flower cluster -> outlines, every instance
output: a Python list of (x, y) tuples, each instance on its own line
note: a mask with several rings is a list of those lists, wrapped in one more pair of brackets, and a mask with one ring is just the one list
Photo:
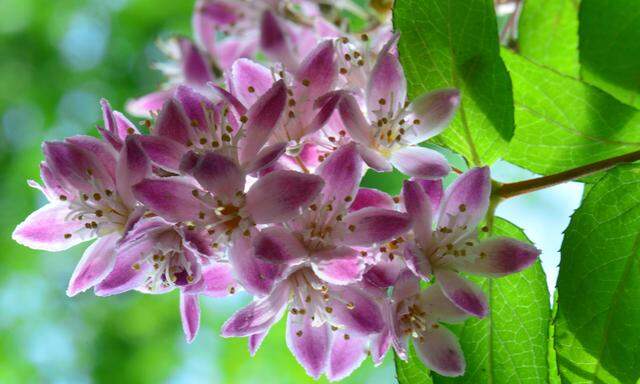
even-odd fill
[[(335, 380), (348, 376), (369, 354), (378, 365), (391, 345), (400, 357), (406, 359), (409, 339), (426, 365), (442, 375), (456, 376), (464, 373), (465, 361), (455, 335), (440, 323), (462, 321), (470, 316), (483, 317), (490, 311), (481, 288), (463, 277), (467, 274), (497, 277), (518, 271), (534, 263), (540, 252), (528, 244), (502, 237), (478, 238), (478, 228), (489, 207), (491, 184), (489, 168), (474, 168), (462, 174), (443, 192), (441, 179), (452, 170), (441, 153), (417, 145), (444, 130), (460, 103), (457, 89), (436, 90), (408, 102), (405, 77), (397, 56), (396, 39), (384, 15), (366, 34), (352, 34), (314, 1), (244, 0), (198, 0), (193, 19), (197, 43), (181, 38), (163, 44), (174, 61), (157, 66), (170, 76), (165, 89), (130, 102), (129, 112), (145, 116), (143, 133), (123, 115), (102, 100), (103, 126), (97, 127), (102, 137), (77, 136), (43, 144), (42, 183), (30, 182), (50, 200), (15, 229), (13, 239), (32, 248), (58, 252), (94, 238), (71, 277), (67, 293), (70, 297), (90, 288), (101, 297), (133, 290), (155, 294), (180, 291), (180, 311), (187, 342), (195, 337), (200, 323), (199, 296), (223, 297), (243, 289), (255, 297), (250, 304), (233, 315), (221, 328), (222, 337), (247, 337), (251, 354), (256, 352), (271, 326), (287, 314), (287, 346), (310, 375)], [(359, 186), (366, 169), (385, 173), (395, 168), (408, 176), (399, 197)]]

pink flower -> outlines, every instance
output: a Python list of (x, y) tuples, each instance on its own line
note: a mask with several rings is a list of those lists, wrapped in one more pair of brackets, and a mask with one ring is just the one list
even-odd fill
[(141, 147), (137, 135), (115, 136), (118, 132), (109, 121), (106, 126), (111, 126), (107, 132), (119, 141), (120, 151), (116, 151), (112, 146), (95, 138), (86, 136), (75, 136), (60, 142), (46, 142), (43, 146), (45, 161), (41, 165), (42, 187), (34, 182), (30, 183), (42, 191), (50, 202), (27, 217), (15, 230), (12, 236), (14, 240), (31, 248), (52, 251), (63, 251), (81, 242), (96, 238), (100, 238), (86, 250), (71, 279), (67, 293), (72, 296), (100, 282), (112, 270), (116, 256), (115, 248), (118, 241), (139, 219), (141, 214), (130, 187), (149, 175), (151, 171), (150, 162)]
[[(491, 183), (489, 167), (471, 169), (459, 177), (446, 191), (434, 219), (432, 202), (419, 181), (405, 181), (403, 192), (405, 206), (413, 221), (414, 241), (405, 243), (404, 257), (407, 264), (416, 275), (429, 280), (433, 275), (445, 294), (456, 306), (470, 314), (479, 317), (484, 317), (488, 311), (488, 303), (481, 289), (475, 284), (459, 276), (458, 271), (492, 277), (498, 277), (517, 272), (531, 265), (541, 252), (529, 244), (505, 237), (496, 237), (485, 240), (479, 240), (477, 234), (477, 226), (487, 212), (491, 190)], [(433, 185), (426, 184), (428, 189)]]
[(367, 118), (362, 112), (362, 108), (354, 95), (345, 92), (339, 104), (340, 115), (343, 123), (353, 140), (358, 143), (358, 148), (365, 162), (373, 169), (384, 172), (390, 171), (394, 166), (402, 172), (411, 176), (428, 179), (441, 178), (449, 173), (450, 167), (445, 158), (436, 151), (418, 146), (418, 144), (440, 133), (450, 121), (459, 103), (459, 94), (457, 90), (448, 89), (436, 91), (422, 96), (408, 104), (406, 98), (406, 80), (401, 66), (396, 56), (389, 51), (395, 42), (397, 35), (387, 43), (380, 52), (376, 63), (371, 72), (365, 93), (364, 104), (367, 114)]

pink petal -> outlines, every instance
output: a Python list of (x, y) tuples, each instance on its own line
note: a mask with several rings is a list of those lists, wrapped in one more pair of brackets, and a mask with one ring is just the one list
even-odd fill
[(296, 237), (289, 231), (281, 227), (267, 227), (260, 231), (253, 239), (253, 244), (255, 255), (263, 260), (274, 263), (292, 263), (298, 261), (306, 255), (306, 251), (304, 247)]
[(217, 51), (214, 57), (216, 56), (220, 69), (225, 70), (231, 67), (231, 66), (237, 59), (253, 57), (258, 47), (258, 40), (257, 31), (251, 31), (251, 32), (239, 37), (230, 36), (221, 41), (218, 42)]
[(270, 145), (265, 147), (256, 155), (255, 159), (253, 159), (244, 167), (245, 173), (250, 174), (254, 172), (258, 172), (263, 169), (268, 167), (276, 162), (285, 152), (288, 144), (283, 142)]
[(187, 147), (171, 139), (160, 136), (156, 136), (140, 135), (138, 140), (145, 152), (154, 163), (163, 168), (170, 171), (178, 171), (182, 156), (188, 151)]
[(133, 115), (144, 117), (149, 117), (151, 111), (160, 111), (165, 102), (170, 99), (174, 91), (173, 89), (169, 89), (151, 93), (136, 99), (129, 100), (126, 105), (126, 110)]
[(195, 178), (204, 189), (222, 197), (231, 198), (238, 192), (244, 192), (245, 175), (235, 161), (225, 156), (212, 151), (207, 151), (204, 155), (200, 156), (194, 168), (188, 172)]
[(116, 169), (117, 174), (116, 179), (116, 187), (119, 195), (127, 206), (133, 207), (136, 201), (130, 188), (141, 181), (151, 173), (151, 166), (150, 161), (143, 148), (135, 135), (131, 135), (126, 138), (124, 147), (122, 148)]
[(376, 150), (366, 147), (362, 145), (358, 145), (358, 150), (364, 162), (372, 169), (378, 172), (389, 172), (393, 170), (393, 166), (391, 162), (384, 157)]
[(202, 267), (202, 277), (197, 283), (185, 286), (182, 291), (186, 293), (194, 294), (197, 293), (216, 298), (224, 297), (237, 291), (238, 287), (234, 279), (231, 265), (227, 263), (212, 262), (211, 264)]
[(277, 286), (269, 296), (255, 300), (251, 303), (238, 311), (224, 323), (221, 329), (221, 337), (236, 337), (247, 336), (265, 332), (276, 322), (280, 319), (283, 314), (289, 299), (290, 287), (285, 282)]
[(367, 355), (367, 338), (365, 337), (347, 333), (341, 330), (334, 332), (333, 338), (333, 342), (331, 346), (330, 358), (326, 373), (327, 377), (330, 381), (335, 381), (340, 380), (350, 375), (355, 369), (359, 367)]
[(457, 323), (465, 321), (469, 316), (469, 314), (458, 307), (449, 300), (444, 294), (439, 284), (433, 284), (426, 289), (420, 292), (420, 304), (422, 306), (432, 319), (449, 323)]
[(411, 272), (407, 270), (400, 274), (394, 286), (392, 297), (395, 302), (399, 302), (420, 292), (420, 280)]
[(312, 100), (322, 95), (331, 90), (338, 74), (337, 69), (336, 54), (333, 40), (326, 40), (322, 42), (303, 60), (298, 69), (295, 76), (296, 81), (302, 85), (302, 94)]
[(540, 250), (529, 244), (513, 239), (502, 237), (490, 239), (481, 243), (474, 252), (479, 255), (476, 260), (470, 263), (461, 265), (461, 268), (466, 272), (491, 277), (499, 277), (518, 272), (528, 267), (535, 262), (540, 254)]
[(491, 190), (491, 184), (490, 171), (488, 167), (474, 168), (465, 172), (448, 187), (439, 213), (438, 228), (446, 226), (449, 222), (451, 216), (458, 216), (456, 223), (457, 226), (467, 225), (469, 230), (473, 230), (483, 218), (488, 209)]
[(361, 280), (366, 266), (364, 262), (360, 257), (360, 252), (352, 248), (343, 246), (330, 250), (319, 252), (313, 254), (312, 267), (316, 275), (325, 281), (332, 284), (341, 285), (352, 284)]
[(290, 48), (285, 31), (280, 21), (269, 9), (263, 13), (261, 22), (260, 37), (260, 46), (267, 57), (273, 61), (284, 63), (285, 68), (295, 69), (297, 63)]
[(421, 246), (427, 248), (432, 241), (432, 222), (433, 218), (431, 201), (418, 181), (409, 181), (405, 180), (403, 187), (403, 196), (405, 207), (413, 223), (413, 229), (416, 239)]
[(444, 376), (455, 377), (463, 375), (465, 370), (466, 365), (462, 350), (456, 336), (450, 331), (442, 326), (428, 331), (423, 334), (424, 338), (422, 342), (418, 339), (414, 339), (414, 343), (417, 354), (427, 367)]
[(179, 86), (175, 93), (175, 97), (181, 104), (192, 126), (193, 126), (204, 135), (210, 134), (209, 129), (210, 129), (209, 124), (208, 111), (214, 111), (214, 106), (212, 102), (204, 96), (188, 86)]
[(238, 233), (233, 233), (233, 240), (229, 254), (229, 261), (235, 273), (237, 281), (250, 293), (261, 296), (268, 294), (272, 289), (276, 281), (282, 273), (283, 267), (275, 264), (263, 261), (255, 256), (251, 243), (250, 238)]
[(340, 116), (345, 127), (350, 136), (356, 141), (363, 144), (365, 146), (369, 146), (373, 140), (373, 132), (371, 126), (364, 116), (360, 107), (353, 95), (349, 94), (344, 94), (339, 103), (339, 110)]
[(351, 245), (369, 246), (376, 243), (383, 243), (401, 235), (405, 232), (410, 229), (411, 221), (407, 214), (391, 210), (379, 208), (369, 207), (348, 214), (344, 219), (345, 224), (349, 229), (343, 243)]
[(329, 301), (332, 308), (332, 314), (337, 323), (344, 326), (349, 333), (354, 333), (364, 335), (376, 333), (381, 331), (385, 325), (381, 310), (378, 304), (366, 293), (362, 290), (352, 286), (336, 288), (330, 291), (331, 297)]
[(391, 260), (387, 257), (383, 255), (382, 259), (372, 266), (369, 269), (364, 275), (363, 279), (372, 286), (384, 289), (388, 288), (394, 285), (402, 272), (406, 269), (400, 257), (395, 257)]
[(384, 331), (372, 336), (370, 351), (372, 359), (375, 366), (379, 366), (383, 361), (386, 354), (391, 344), (391, 336), (389, 332)]
[(390, 159), (391, 163), (399, 170), (405, 174), (414, 177), (426, 179), (437, 179), (448, 175), (451, 169), (445, 157), (436, 151), (426, 148), (414, 146), (416, 147), (407, 147), (394, 151)]
[(149, 273), (152, 269), (152, 264), (142, 261), (153, 250), (154, 242), (148, 238), (140, 241), (135, 241), (123, 244), (116, 249), (116, 261), (110, 273), (99, 283), (95, 287), (94, 291), (97, 296), (109, 296), (125, 292), (142, 286), (145, 282)]
[(200, 314), (199, 299), (198, 295), (192, 294), (186, 294), (181, 292), (180, 297), (180, 310), (183, 329), (187, 343), (190, 343), (194, 340), (198, 331), (200, 324)]
[(279, 80), (263, 95), (254, 103), (247, 113), (248, 120), (245, 124), (245, 131), (246, 135), (241, 144), (240, 155), (240, 159), (243, 163), (252, 158), (257, 154), (266, 142), (280, 120), (285, 107), (286, 98), (286, 87), (283, 81)]
[(379, 54), (375, 65), (371, 73), (366, 92), (366, 97), (368, 112), (373, 116), (372, 111), (380, 111), (379, 115), (383, 116), (393, 115), (403, 107), (406, 100), (406, 79), (398, 58), (389, 51), (397, 40), (398, 36), (396, 35), (385, 45)]
[(208, 83), (209, 87), (225, 102), (233, 107), (239, 115), (245, 115), (247, 111), (247, 108), (233, 95), (226, 90), (218, 86), (213, 83)]
[(229, 91), (245, 106), (252, 106), (258, 99), (261, 96), (271, 88), (274, 82), (273, 76), (270, 70), (262, 65), (248, 59), (238, 59), (233, 64), (230, 69), (228, 80)]
[(254, 357), (257, 352), (263, 341), (266, 337), (268, 333), (268, 331), (264, 331), (266, 332), (257, 333), (249, 336), (248, 340), (248, 344), (250, 355), (250, 356)]
[(164, 103), (163, 107), (158, 116), (152, 129), (152, 134), (172, 139), (177, 142), (186, 145), (191, 142), (190, 131), (190, 123), (183, 108), (177, 100), (171, 98)]
[(430, 202), (431, 202), (432, 212), (437, 212), (440, 206), (441, 201), (444, 194), (442, 179), (433, 180), (425, 179), (415, 179), (415, 181), (419, 183), (429, 198)]
[(301, 316), (289, 315), (287, 320), (286, 341), (287, 345), (297, 360), (305, 369), (307, 374), (317, 379), (325, 370), (329, 362), (331, 346), (331, 332), (327, 323), (314, 327), (309, 316)]
[(115, 247), (117, 240), (121, 237), (117, 232), (100, 238), (88, 247), (84, 253), (82, 258), (76, 267), (74, 272), (70, 280), (67, 290), (67, 295), (71, 297), (90, 288), (101, 281), (110, 273), (114, 266), (116, 258)]
[(18, 243), (33, 249), (44, 250), (53, 252), (65, 250), (84, 241), (88, 240), (94, 237), (91, 233), (85, 230), (84, 222), (79, 220), (66, 220), (70, 212), (68, 205), (56, 202), (47, 204), (29, 215), (24, 221), (17, 226), (12, 235), (12, 239)]
[(420, 248), (414, 243), (406, 243), (403, 253), (404, 259), (407, 266), (415, 275), (425, 280), (430, 281), (432, 272), (431, 266), (430, 262), (428, 258)]
[(363, 175), (363, 165), (356, 148), (356, 144), (352, 142), (339, 148), (334, 152), (318, 167), (317, 172), (325, 182), (322, 193), (324, 201), (334, 201), (337, 203), (341, 203), (350, 197), (353, 198), (361, 180)]
[(392, 198), (387, 193), (380, 191), (376, 189), (364, 188), (359, 188), (356, 194), (356, 196), (349, 208), (350, 212), (356, 211), (364, 208), (371, 207), (390, 209), (394, 208), (394, 202)]
[(279, 170), (268, 174), (260, 178), (247, 193), (246, 206), (255, 222), (259, 224), (282, 222), (292, 218), (299, 214), (300, 210), (312, 202), (320, 192), (323, 186), (323, 180), (315, 175), (305, 174), (293, 171)]
[(413, 144), (417, 144), (426, 140), (442, 132), (452, 119), (460, 102), (460, 95), (458, 90), (454, 89), (443, 89), (426, 94), (413, 101), (410, 107), (412, 114), (408, 120), (411, 121), (418, 121), (419, 123), (412, 126), (403, 137), (404, 141)]
[(118, 154), (109, 144), (94, 137), (81, 135), (77, 135), (65, 139), (65, 142), (72, 144), (74, 146), (81, 148), (94, 155), (96, 159), (107, 172), (111, 179), (115, 179), (116, 173), (116, 158)]
[(210, 65), (197, 48), (191, 41), (185, 38), (179, 38), (178, 43), (180, 48), (182, 59), (182, 74), (184, 75), (186, 84), (196, 85), (204, 85), (208, 82), (213, 80), (213, 76), (210, 69)]
[(113, 189), (113, 179), (105, 166), (100, 161), (95, 154), (85, 149), (83, 145), (78, 145), (71, 142), (45, 142), (43, 145), (43, 150), (47, 164), (53, 173), (58, 176), (58, 179), (66, 184), (64, 189), (75, 189), (87, 193), (93, 193), (95, 188), (95, 182), (98, 182), (102, 188), (109, 189)]
[(481, 318), (487, 315), (488, 311), (488, 303), (486, 297), (480, 287), (473, 283), (459, 276), (457, 272), (437, 269), (436, 272), (437, 283), (441, 286), (443, 292), (448, 299), (461, 309), (472, 315)]
[(132, 187), (135, 198), (142, 203), (150, 210), (162, 217), (172, 222), (189, 221), (197, 217), (201, 210), (201, 202), (193, 196), (193, 191), (197, 190), (192, 183), (183, 178), (178, 177), (153, 179), (146, 179)]

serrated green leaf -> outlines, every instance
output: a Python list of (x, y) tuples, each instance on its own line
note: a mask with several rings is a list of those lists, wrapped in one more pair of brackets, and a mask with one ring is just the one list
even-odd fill
[(591, 189), (580, 207), (573, 216), (565, 235), (561, 250), (561, 260), (558, 281), (558, 309), (556, 317), (555, 340), (559, 368), (563, 383), (636, 383), (640, 375), (640, 166), (628, 165), (611, 170)]
[[(536, 383), (548, 383), (549, 368), (547, 359), (548, 353), (548, 331), (550, 315), (549, 295), (545, 276), (539, 261), (534, 266), (516, 274), (497, 279), (473, 277), (472, 280), (481, 285), (490, 302), (490, 315), (484, 319), (470, 319), (463, 324), (450, 327), (458, 334), (467, 362), (466, 374), (458, 378), (447, 378), (433, 374), (434, 383)], [(512, 223), (500, 218), (496, 218), (493, 231), (495, 235), (505, 236), (528, 241), (523, 231)]]
[(412, 345), (410, 345), (409, 358), (406, 362), (402, 360), (394, 353), (394, 357), (397, 381), (401, 384), (432, 384), (433, 382), (430, 371), (418, 358)]
[(461, 90), (462, 100), (459, 112), (452, 123), (439, 138), (443, 144), (460, 153), (474, 163), (491, 163), (502, 155), (513, 135), (513, 107), (510, 80), (499, 54), (497, 25), (492, 0), (396, 0), (394, 8), (394, 27), (401, 35), (399, 44), (400, 58), (407, 76), (410, 96), (415, 97), (437, 88), (454, 87)]
[(505, 160), (540, 174), (550, 174), (630, 152), (640, 149), (640, 112), (634, 108), (622, 103), (599, 89), (540, 66), (507, 50), (502, 50), (502, 56), (512, 77), (517, 128)]
[(595, 85), (610, 93), (620, 100), (636, 107), (640, 107), (640, 27), (640, 0), (583, 0), (580, 7), (580, 49), (581, 75), (585, 81)]
[(580, 76), (580, 66), (578, 50), (578, 16), (579, 0), (526, 0), (519, 20), (518, 35), (518, 47), (521, 54), (535, 62), (576, 78)]
[[(539, 262), (530, 268), (520, 273), (497, 279), (471, 278), (482, 286), (490, 301), (491, 315), (485, 319), (470, 319), (463, 324), (449, 326), (458, 335), (467, 363), (466, 374), (458, 378), (446, 378), (434, 373), (432, 379), (434, 383), (507, 383), (511, 382), (539, 384), (548, 382), (548, 334), (550, 314), (549, 299), (545, 275)], [(494, 234), (528, 241), (522, 230), (504, 219), (496, 218), (494, 225)], [(400, 365), (404, 369), (419, 369), (415, 365), (423, 366), (419, 360), (412, 358), (410, 364)], [(399, 380), (401, 384), (415, 382)]]

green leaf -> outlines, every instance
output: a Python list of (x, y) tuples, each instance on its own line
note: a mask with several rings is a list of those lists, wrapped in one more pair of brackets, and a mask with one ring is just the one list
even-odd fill
[(580, 17), (580, 50), (581, 74), (584, 80), (599, 87), (613, 95), (620, 100), (633, 106), (640, 107), (640, 99), (638, 95), (640, 91), (640, 30), (638, 26), (640, 22), (640, 0), (583, 0), (581, 4)]
[[(473, 277), (472, 279), (482, 287), (490, 302), (490, 315), (484, 319), (471, 319), (462, 324), (451, 327), (460, 339), (467, 363), (466, 374), (458, 378), (447, 378), (434, 374), (434, 383), (508, 383), (512, 382), (531, 383), (548, 383), (549, 368), (548, 363), (548, 336), (550, 313), (550, 305), (546, 278), (540, 263), (536, 262), (531, 268), (516, 274), (497, 279)], [(512, 223), (500, 218), (495, 218), (493, 234), (528, 241), (523, 231)]]
[[(491, 315), (485, 319), (470, 319), (463, 324), (449, 326), (458, 335), (467, 363), (466, 374), (458, 378), (446, 378), (434, 373), (432, 378), (434, 383), (507, 383), (511, 381), (539, 384), (548, 382), (548, 336), (550, 315), (549, 298), (545, 275), (538, 261), (534, 266), (520, 273), (497, 279), (492, 279), (473, 277), (473, 280), (482, 286), (490, 301)], [(399, 382), (413, 384), (420, 381), (412, 381), (421, 366), (426, 371), (419, 359), (411, 357), (408, 364), (396, 359)], [(504, 219), (496, 218), (494, 224), (494, 234), (528, 241), (522, 230)], [(411, 372), (406, 381), (401, 380), (406, 372)]]
[(578, 16), (579, 0), (557, 0), (553, 1), (543, 0), (528, 0), (524, 3), (518, 26), (518, 35), (519, 53), (535, 62), (576, 78), (580, 75), (580, 66), (578, 50)]
[(415, 97), (438, 88), (453, 87), (461, 89), (462, 99), (460, 110), (452, 123), (439, 138), (443, 144), (460, 153), (474, 163), (491, 163), (502, 155), (513, 135), (514, 126), (511, 87), (511, 83), (503, 62), (500, 58), (496, 18), (491, 0), (396, 0), (394, 10), (394, 27), (401, 35), (399, 44), (400, 58), (407, 76), (410, 96)]
[(394, 357), (396, 372), (396, 376), (399, 384), (432, 384), (433, 382), (429, 370), (419, 359), (412, 345), (410, 345), (409, 358), (406, 362), (402, 360), (394, 353)]
[(516, 124), (517, 128), (505, 159), (515, 164), (540, 174), (550, 174), (630, 152), (640, 148), (640, 112), (634, 108), (622, 103), (599, 89), (540, 66), (507, 50), (503, 50), (502, 55), (511, 75), (513, 86)]
[(582, 205), (573, 215), (562, 244), (560, 270), (558, 281), (558, 308), (556, 317), (555, 340), (559, 369), (563, 382), (576, 383), (636, 383), (640, 376), (640, 166), (627, 165), (610, 171), (589, 191)]

